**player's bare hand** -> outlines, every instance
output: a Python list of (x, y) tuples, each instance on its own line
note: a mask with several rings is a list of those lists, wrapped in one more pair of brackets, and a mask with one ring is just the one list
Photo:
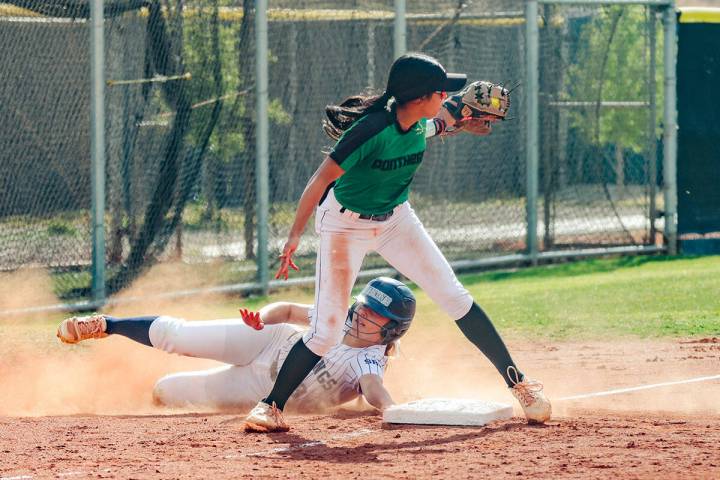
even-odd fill
[(244, 308), (240, 308), (239, 311), (244, 322), (249, 326), (257, 330), (262, 330), (266, 324), (261, 320), (259, 312), (255, 312)]
[(279, 256), (280, 260), (280, 266), (275, 277), (277, 279), (283, 278), (287, 280), (289, 276), (289, 267), (296, 271), (301, 270), (295, 264), (292, 259), (292, 256), (298, 247), (299, 241), (299, 237), (291, 236), (288, 240), (283, 249), (283, 253)]

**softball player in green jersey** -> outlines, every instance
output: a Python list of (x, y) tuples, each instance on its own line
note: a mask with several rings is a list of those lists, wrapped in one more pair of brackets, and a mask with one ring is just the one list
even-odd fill
[(466, 337), (482, 351), (498, 370), (520, 403), (529, 421), (543, 422), (550, 418), (551, 406), (543, 394), (541, 384), (524, 376), (514, 363), (504, 343), (488, 317), (459, 282), (450, 266), (409, 205), (408, 194), (415, 173), (423, 159), (427, 137), (442, 132), (443, 122), (435, 120), (448, 93), (459, 90), (467, 83), (465, 74), (448, 74), (435, 58), (420, 54), (408, 54), (396, 59), (391, 68), (386, 89), (382, 95), (373, 97), (357, 96), (348, 98), (340, 106), (328, 106), (324, 129), (332, 137), (339, 140), (309, 181), (300, 199), (294, 222), (281, 256), (281, 265), (275, 278), (288, 278), (288, 268), (297, 269), (292, 259), (309, 218), (315, 210), (315, 227), (320, 239), (316, 262), (315, 309), (309, 331), (294, 345), (281, 368), (272, 391), (251, 411), (246, 420), (246, 428), (259, 425), (262, 431), (273, 431), (277, 425), (286, 428), (281, 412), (288, 398), (320, 359), (342, 339), (347, 298), (350, 294), (365, 255), (375, 250), (392, 266), (423, 289), (457, 324)]

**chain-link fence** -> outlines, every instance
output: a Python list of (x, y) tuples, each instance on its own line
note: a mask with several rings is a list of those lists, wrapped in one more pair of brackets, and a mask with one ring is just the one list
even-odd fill
[(91, 243), (89, 218), (90, 200), (89, 123), (90, 115), (87, 98), (88, 72), (88, 32), (84, 21), (43, 15), (36, 12), (0, 4), (0, 64), (4, 73), (0, 88), (0, 209), (0, 270), (11, 271), (24, 267), (51, 268), (63, 284), (68, 275), (88, 281), (90, 276), (79, 273), (88, 266)]
[(610, 5), (578, 6), (542, 5), (541, 12), (544, 25), (540, 33), (540, 108), (541, 115), (540, 163), (542, 202), (541, 207), (542, 241), (546, 249), (576, 248), (580, 246), (654, 244), (656, 228), (653, 222), (663, 203), (660, 189), (662, 158), (658, 156), (659, 129), (662, 110), (656, 107), (662, 104), (662, 31), (654, 10), (647, 7)]
[[(122, 290), (156, 262), (178, 262), (186, 272), (203, 272), (184, 285), (188, 289), (255, 282), (257, 253), (255, 34), (255, 2), (251, 0), (105, 1), (106, 153), (107, 177), (105, 227), (108, 295)], [(662, 178), (658, 130), (662, 79), (661, 40), (654, 10), (644, 6), (585, 7), (544, 5), (540, 7), (540, 172), (539, 233), (542, 250), (570, 250), (587, 247), (653, 244)], [(0, 58), (6, 74), (0, 92), (4, 113), (0, 121), (0, 270), (10, 271), (29, 266), (51, 270), (57, 295), (64, 303), (89, 298), (91, 270), (88, 1), (15, 1), (0, 9)], [(461, 136), (430, 140), (424, 162), (414, 181), (411, 202), (430, 233), (450, 260), (474, 260), (521, 253), (526, 249), (525, 1), (426, 1), (407, 2), (407, 49), (436, 55), (449, 71), (463, 71), (472, 79), (486, 79), (513, 87), (511, 115), (488, 137)], [(268, 13), (269, 65), (269, 250), (273, 259), (286, 239), (302, 189), (332, 143), (320, 128), (324, 106), (365, 90), (382, 91), (394, 54), (394, 1), (270, 0)], [(316, 238), (309, 225), (297, 254), (305, 276), (313, 273)], [(379, 256), (369, 256), (363, 268), (385, 267)]]

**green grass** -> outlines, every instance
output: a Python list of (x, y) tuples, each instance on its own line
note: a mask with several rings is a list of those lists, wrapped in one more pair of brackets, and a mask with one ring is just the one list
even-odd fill
[[(502, 334), (522, 338), (541, 338), (559, 340), (607, 339), (625, 337), (650, 338), (688, 336), (720, 336), (720, 256), (708, 257), (628, 257), (592, 260), (511, 271), (503, 271), (461, 276), (461, 280), (479, 304), (487, 311)], [(424, 328), (448, 328), (453, 322), (419, 289), (413, 288), (419, 300), (416, 323)], [(247, 299), (254, 305), (259, 305), (270, 299)], [(305, 292), (305, 301), (312, 302), (311, 292)], [(270, 296), (272, 300), (284, 297), (281, 292)]]
[[(626, 337), (647, 338), (701, 336), (720, 336), (720, 256), (704, 257), (630, 257), (592, 260), (531, 268), (515, 271), (500, 271), (460, 276), (461, 280), (477, 301), (488, 313), (504, 336), (519, 338), (540, 338), (552, 340), (603, 340)], [(236, 315), (238, 305), (256, 309), (270, 301), (285, 300), (313, 303), (313, 292), (309, 287), (277, 291), (268, 297), (228, 297), (226, 301), (207, 305), (207, 318), (229, 317)], [(413, 286), (418, 299), (418, 312), (415, 323), (425, 329), (441, 329), (454, 328), (453, 323), (422, 291)], [(44, 317), (44, 323), (55, 323), (62, 315), (51, 314)]]
[[(628, 257), (592, 260), (511, 271), (502, 271), (460, 276), (461, 280), (481, 306), (487, 311), (502, 334), (522, 338), (541, 338), (559, 340), (609, 339), (627, 337), (646, 338), (720, 335), (720, 256), (705, 257)], [(453, 322), (421, 291), (413, 286), (418, 299), (418, 311), (416, 323), (424, 328), (448, 328)], [(252, 307), (289, 296), (299, 301), (312, 302), (312, 290), (279, 291), (268, 298), (241, 299), (243, 303)]]
[(720, 256), (695, 258), (633, 257), (604, 260), (593, 260), (561, 265), (534, 268), (515, 272), (497, 272), (463, 277), (463, 281), (480, 304), (488, 311), (498, 328), (527, 336), (563, 339), (607, 338), (628, 336), (643, 337), (720, 335)]

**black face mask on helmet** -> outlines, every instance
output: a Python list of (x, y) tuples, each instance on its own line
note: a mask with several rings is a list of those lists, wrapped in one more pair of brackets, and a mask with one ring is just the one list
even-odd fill
[[(381, 338), (381, 344), (386, 345), (400, 338), (409, 329), (415, 313), (416, 301), (412, 291), (403, 283), (389, 277), (380, 277), (370, 281), (356, 298), (355, 302), (349, 309), (345, 324), (345, 332), (349, 335), (364, 340), (360, 335), (358, 323), (353, 328), (353, 320), (356, 315), (361, 317), (368, 322), (378, 326)], [(377, 314), (387, 318), (388, 322), (382, 326), (359, 313), (357, 309), (360, 305), (364, 306)]]

